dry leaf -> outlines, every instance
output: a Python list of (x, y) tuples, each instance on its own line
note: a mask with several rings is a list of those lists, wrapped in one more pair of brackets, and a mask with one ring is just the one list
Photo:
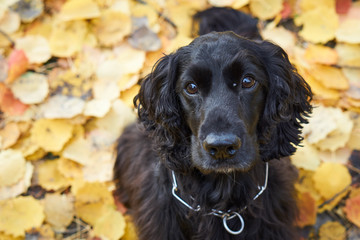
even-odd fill
[(234, 2), (234, 0), (208, 0), (209, 4), (213, 5), (211, 6), (220, 7), (227, 7), (231, 6)]
[(64, 177), (69, 178), (83, 178), (82, 167), (82, 166), (74, 161), (64, 158), (60, 158), (58, 164), (58, 169), (59, 171)]
[(38, 180), (38, 184), (39, 184), (44, 188), (48, 190), (57, 190), (61, 188), (65, 187), (69, 185), (69, 183), (66, 178), (62, 175), (61, 174), (58, 169), (58, 164), (59, 160), (48, 160), (40, 163), (37, 168)]
[(26, 162), (25, 171), (25, 173), (23, 177), (17, 183), (10, 186), (0, 186), (0, 200), (8, 199), (13, 198), (27, 191), (28, 187), (31, 185), (31, 180), (33, 173), (34, 168), (33, 166), (30, 162)]
[(51, 97), (48, 100), (42, 104), (40, 108), (40, 112), (44, 118), (52, 119), (61, 118), (65, 119), (72, 118), (82, 113), (84, 109), (85, 105), (85, 101), (78, 97), (59, 95), (55, 95)]
[(313, 77), (323, 85), (328, 88), (340, 90), (345, 90), (349, 88), (349, 83), (346, 77), (345, 77), (340, 69), (326, 65), (314, 64), (311, 69), (310, 72)]
[(117, 11), (112, 11), (108, 10), (103, 12), (100, 17), (95, 24), (95, 32), (98, 39), (100, 43), (106, 46), (110, 46), (120, 42), (124, 39), (124, 37), (131, 33), (131, 20), (130, 16), (121, 12)]
[(91, 159), (83, 168), (83, 175), (85, 180), (91, 182), (97, 182), (95, 181), (102, 182), (111, 181), (113, 178), (113, 168), (115, 161), (113, 151), (99, 150), (100, 151), (93, 152), (91, 155)]
[(0, 83), (0, 108), (2, 112), (6, 113), (11, 116), (19, 116), (23, 115), (28, 108), (28, 105), (23, 104), (22, 102), (15, 98), (13, 94), (10, 89), (6, 87), (3, 83)]
[(324, 6), (330, 8), (334, 8), (335, 6), (335, 0), (319, 0), (315, 2), (311, 0), (301, 0), (300, 2), (300, 6), (301, 10), (305, 12), (311, 10), (312, 10), (320, 6)]
[(15, 1), (17, 2), (10, 7), (10, 8), (19, 14), (23, 22), (32, 22), (32, 21), (43, 13), (44, 5), (43, 1), (41, 0), (30, 0), (32, 1), (26, 0), (18, 0), (20, 1)]
[(6, 124), (3, 129), (0, 130), (0, 149), (6, 149), (10, 147), (15, 144), (20, 136), (21, 133), (17, 124), (12, 122)]
[(26, 164), (25, 160), (21, 153), (17, 151), (11, 149), (7, 149), (9, 150), (4, 150), (0, 152), (0, 187), (13, 185), (19, 181), (24, 177)]
[(298, 196), (297, 202), (297, 206), (299, 210), (299, 215), (296, 221), (296, 226), (302, 228), (309, 225), (313, 225), (316, 223), (317, 209), (316, 201), (309, 192), (303, 192), (305, 193), (300, 193)]
[(360, 19), (347, 19), (342, 22), (341, 22), (339, 27), (336, 32), (336, 37), (337, 41), (342, 42), (352, 43), (355, 44), (360, 43)]
[(290, 156), (292, 162), (296, 167), (301, 168), (308, 170), (316, 170), (320, 164), (320, 159), (318, 151), (314, 146), (310, 144), (305, 140), (302, 143), (302, 147), (299, 147), (296, 151), (294, 155)]
[(84, 203), (82, 204), (89, 203), (93, 203), (100, 202), (104, 204), (113, 205), (114, 201), (111, 193), (105, 183), (93, 182), (95, 183), (90, 183), (86, 182), (81, 188), (79, 188), (75, 194), (77, 204), (78, 203)]
[(319, 192), (325, 199), (330, 199), (350, 185), (351, 181), (351, 176), (347, 168), (343, 165), (339, 163), (326, 162), (321, 164), (319, 168), (315, 172), (313, 178), (315, 187)]
[(63, 21), (76, 20), (87, 19), (96, 18), (100, 16), (100, 11), (96, 3), (92, 0), (69, 0), (64, 3), (59, 14), (59, 18)]
[(15, 80), (11, 85), (11, 89), (15, 97), (16, 97), (22, 102), (26, 104), (30, 104), (41, 103), (47, 96), (49, 92), (49, 86), (46, 75), (36, 73), (28, 72)]
[(348, 161), (351, 155), (352, 149), (344, 147), (345, 148), (340, 148), (335, 151), (320, 151), (319, 155), (321, 160), (324, 162), (335, 162), (343, 164), (346, 164)]
[(139, 93), (140, 87), (139, 85), (135, 85), (129, 89), (126, 90), (121, 92), (120, 99), (129, 107), (134, 107), (134, 105), (133, 101), (135, 96)]
[(44, 204), (45, 220), (56, 230), (65, 231), (65, 227), (69, 225), (72, 221), (74, 216), (74, 209), (73, 198), (70, 196), (62, 194), (63, 195), (57, 194), (46, 194), (44, 200)]
[(320, 236), (319, 240), (345, 240), (346, 238), (346, 228), (338, 222), (327, 222), (321, 226), (319, 230), (319, 236)]
[(292, 32), (288, 30), (283, 27), (278, 27), (274, 28), (266, 28), (262, 31), (262, 35), (265, 40), (270, 40), (277, 44), (281, 47), (286, 51), (288, 55), (293, 55), (293, 51), (295, 46), (296, 37), (295, 36)]
[(31, 196), (27, 196), (25, 197), (20, 197), (13, 199), (8, 200), (0, 201), (0, 231), (1, 231), (7, 234), (10, 234), (16, 237), (19, 236), (25, 236), (25, 231), (35, 227), (40, 227), (44, 219), (43, 207), (38, 201)]
[(114, 209), (115, 208), (108, 207), (105, 212), (104, 215), (99, 218), (94, 225), (94, 233), (95, 235), (104, 239), (114, 240), (118, 240), (119, 239), (124, 235), (125, 231), (125, 224), (126, 226), (125, 220), (122, 214)]
[(76, 201), (75, 204), (75, 208), (77, 217), (79, 217), (84, 221), (93, 226), (101, 216), (103, 216), (106, 210), (106, 205), (102, 202), (89, 203)]
[(346, 43), (341, 44), (338, 43), (335, 48), (336, 52), (337, 51), (339, 58), (338, 64), (342, 66), (355, 67), (360, 67), (360, 46), (356, 44), (344, 44)]
[(257, 17), (261, 19), (262, 20), (266, 20), (274, 17), (278, 14), (280, 13), (283, 8), (283, 0), (265, 0), (261, 1), (257, 0), (250, 0), (250, 4), (249, 4), (251, 12)]
[(156, 51), (160, 49), (161, 47), (161, 41), (157, 34), (150, 29), (150, 28), (146, 26), (141, 26), (143, 27), (140, 27), (134, 31), (132, 33), (128, 40), (128, 41), (132, 47), (145, 51)]
[(125, 240), (138, 240), (137, 234), (136, 232), (136, 228), (130, 215), (125, 215), (125, 220), (126, 224), (125, 228), (125, 232), (122, 238), (120, 239)]
[[(80, 51), (82, 49), (85, 38), (88, 31), (88, 27), (86, 22), (82, 20), (76, 20), (78, 21), (59, 22), (54, 24), (50, 37), (49, 42), (52, 55), (59, 57), (69, 57)], [(63, 40), (66, 39), (66, 41)]]
[(117, 61), (122, 65), (119, 69), (119, 71), (123, 74), (121, 75), (130, 74), (134, 74), (138, 73), (143, 66), (145, 62), (146, 52), (144, 51), (139, 50), (135, 49), (128, 44), (124, 43), (114, 48), (114, 53), (115, 53), (117, 57)]
[(32, 140), (30, 135), (27, 134), (26, 136), (21, 138), (13, 147), (14, 150), (16, 150), (20, 151), (25, 158), (33, 154), (38, 150), (39, 150), (39, 146)]
[(31, 130), (31, 137), (34, 142), (45, 150), (48, 151), (56, 152), (61, 150), (66, 142), (71, 138), (74, 126), (71, 124), (63, 120), (41, 119), (35, 121), (32, 129)]
[(23, 74), (27, 70), (29, 63), (28, 59), (26, 56), (25, 52), (22, 50), (13, 50), (8, 58), (8, 76), (5, 82), (9, 84), (11, 83), (17, 78)]
[(309, 45), (306, 49), (304, 56), (308, 61), (312, 63), (316, 63), (328, 65), (332, 65), (337, 63), (338, 59), (338, 55), (336, 51), (332, 48), (320, 45)]
[(9, 34), (11, 34), (15, 32), (19, 29), (20, 25), (20, 18), (19, 14), (9, 10), (10, 11), (6, 11), (3, 17), (0, 16), (0, 29), (6, 33)]
[(36, 63), (34, 64), (44, 63), (50, 59), (51, 55), (50, 51), (50, 47), (47, 39), (41, 36), (37, 35), (28, 35), (26, 36), (21, 38), (17, 38), (15, 42), (16, 49), (20, 49), (24, 51), (28, 60), (29, 60), (29, 63)]
[(108, 111), (110, 110), (111, 104), (109, 100), (103, 99), (94, 99), (86, 103), (84, 111), (84, 115), (87, 116), (91, 116), (100, 118), (105, 116)]
[(80, 164), (85, 165), (92, 159), (91, 157), (93, 150), (91, 141), (87, 139), (83, 138), (77, 138), (77, 139), (68, 144), (63, 151), (62, 154), (63, 157), (70, 159)]
[(346, 204), (344, 208), (344, 212), (345, 212), (348, 219), (352, 222), (358, 227), (360, 227), (360, 195), (356, 195), (358, 196), (352, 197), (346, 200)]
[(335, 38), (335, 33), (338, 27), (339, 23), (338, 17), (336, 13), (334, 8), (330, 8), (320, 5), (318, 7), (311, 10), (305, 12), (295, 19), (295, 23), (298, 25), (303, 25), (303, 27), (299, 34), (302, 37), (307, 41), (315, 43), (325, 43)]

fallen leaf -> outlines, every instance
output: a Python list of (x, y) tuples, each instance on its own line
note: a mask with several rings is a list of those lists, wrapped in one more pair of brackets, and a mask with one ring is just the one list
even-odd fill
[(16, 143), (19, 138), (21, 133), (17, 124), (12, 122), (11, 122), (7, 124), (0, 130), (0, 149), (6, 149), (12, 146)]
[(130, 215), (125, 215), (125, 221), (126, 223), (125, 228), (125, 232), (121, 239), (124, 240), (138, 240), (137, 234), (136, 232), (136, 228)]
[(67, 1), (62, 5), (61, 10), (59, 14), (59, 18), (63, 21), (78, 20), (85, 19), (89, 19), (96, 18), (100, 16), (100, 11), (98, 5), (92, 0), (70, 0), (68, 1)]
[(351, 6), (352, 2), (352, 0), (336, 0), (336, 12), (339, 14), (346, 14), (349, 10)]
[(338, 64), (342, 66), (353, 67), (360, 67), (360, 46), (356, 44), (350, 44), (342, 43), (338, 43), (335, 48), (336, 52), (337, 51), (339, 58)]
[(10, 7), (13, 11), (17, 12), (20, 16), (22, 21), (27, 23), (31, 22), (42, 14), (44, 9), (44, 4), (42, 0), (30, 0), (32, 1), (26, 0), (19, 0)]
[(319, 240), (345, 240), (346, 238), (346, 228), (341, 224), (338, 222), (335, 221), (331, 222), (327, 222), (320, 227), (319, 232), (319, 236), (320, 236)]
[(40, 106), (40, 115), (45, 118), (52, 119), (62, 118), (65, 119), (72, 118), (82, 113), (84, 109), (85, 105), (85, 101), (78, 97), (59, 95), (61, 94), (52, 96), (45, 102)]
[(326, 46), (320, 45), (309, 45), (306, 49), (304, 56), (308, 61), (312, 63), (316, 63), (328, 65), (332, 65), (337, 63), (338, 59), (338, 55), (336, 51), (332, 48)]
[(270, 40), (277, 44), (281, 47), (286, 51), (288, 55), (293, 55), (293, 50), (295, 46), (296, 38), (294, 34), (290, 31), (286, 29), (283, 27), (278, 27), (274, 28), (266, 28), (262, 31), (262, 35), (265, 40)]
[(47, 190), (58, 190), (61, 188), (69, 186), (69, 181), (59, 172), (58, 167), (59, 160), (48, 160), (40, 163), (37, 168), (38, 182), (41, 186)]
[(28, 105), (23, 104), (20, 100), (16, 99), (10, 89), (6, 87), (3, 83), (0, 83), (0, 110), (4, 112), (11, 116), (19, 116), (23, 115), (28, 108)]
[(343, 148), (339, 148), (335, 151), (320, 151), (319, 153), (320, 159), (324, 162), (335, 162), (343, 164), (346, 164), (348, 161), (351, 155), (352, 149), (344, 147)]
[(139, 85), (135, 85), (129, 89), (126, 90), (121, 92), (120, 99), (129, 107), (133, 108), (134, 106), (134, 105), (133, 101), (135, 96), (139, 93), (140, 87)]
[(15, 79), (22, 75), (27, 70), (29, 63), (28, 59), (24, 51), (16, 49), (17, 50), (13, 50), (8, 58), (8, 78), (4, 81), (8, 84), (12, 83)]
[(312, 67), (310, 72), (313, 77), (323, 85), (328, 88), (333, 89), (341, 90), (345, 90), (349, 88), (349, 83), (346, 77), (345, 77), (340, 69), (331, 66), (316, 64), (315, 63)]
[(145, 26), (142, 26), (131, 33), (131, 35), (128, 39), (128, 41), (132, 47), (145, 51), (156, 51), (160, 49), (162, 44), (160, 39), (156, 33), (152, 31), (149, 27)]
[(124, 43), (114, 48), (113, 50), (117, 57), (117, 61), (122, 65), (119, 69), (119, 71), (123, 74), (121, 75), (130, 74), (135, 74), (139, 72), (145, 63), (146, 53), (147, 52), (136, 49), (135, 49), (128, 44)]
[(62, 153), (62, 157), (70, 159), (80, 164), (85, 165), (91, 160), (92, 160), (91, 156), (93, 152), (92, 144), (90, 140), (88, 139), (82, 138), (78, 138), (67, 145), (63, 151)]
[[(83, 20), (75, 20), (77, 21), (60, 22), (54, 23), (51, 33), (49, 41), (50, 48), (51, 50), (51, 54), (58, 57), (70, 57), (77, 53), (82, 49), (85, 38), (88, 31), (88, 27), (87, 23)], [(71, 42), (71, 44), (67, 43)], [(63, 40), (66, 39), (66, 41)]]
[(79, 164), (74, 161), (64, 158), (60, 158), (58, 164), (58, 168), (59, 172), (65, 177), (68, 178), (83, 178), (82, 165)]
[(25, 173), (26, 163), (24, 158), (20, 152), (10, 149), (6, 150), (0, 151), (0, 187), (7, 186), (9, 186), (15, 184), (23, 178)]
[(40, 119), (35, 121), (33, 126), (31, 130), (31, 136), (32, 140), (39, 146), (43, 148), (44, 150), (49, 151), (57, 152), (61, 150), (66, 142), (71, 138), (74, 125), (70, 124), (64, 120), (52, 119)]
[(112, 181), (113, 177), (113, 168), (115, 161), (113, 153), (113, 151), (99, 150), (95, 152), (94, 151), (91, 155), (91, 159), (93, 160), (88, 161), (86, 165), (83, 168), (83, 175), (85, 180), (91, 182), (103, 182)]
[(342, 22), (341, 22), (339, 27), (336, 32), (336, 37), (337, 41), (342, 42), (350, 43), (355, 44), (360, 43), (360, 19), (347, 19)]
[(231, 6), (234, 2), (234, 0), (208, 0), (209, 4), (213, 5), (211, 6), (220, 7), (227, 7)]
[(358, 227), (360, 227), (360, 195), (357, 195), (357, 196), (350, 198), (349, 197), (346, 201), (346, 204), (344, 208), (344, 212), (345, 212), (348, 219)]
[(28, 187), (30, 186), (34, 168), (32, 164), (30, 162), (26, 162), (25, 171), (25, 173), (23, 177), (16, 183), (12, 185), (8, 186), (0, 186), (0, 200), (8, 199), (13, 198), (27, 191)]
[(46, 76), (42, 74), (29, 72), (24, 74), (13, 82), (10, 87), (15, 97), (19, 99), (22, 103), (29, 104), (41, 103), (47, 96), (49, 92), (49, 85)]
[[(100, 43), (106, 46), (111, 46), (122, 41), (125, 37), (131, 33), (131, 20), (130, 16), (118, 11), (114, 11), (108, 10), (102, 12), (100, 17), (95, 23), (95, 33)], [(121, 22), (121, 24), (118, 23)]]
[(44, 214), (42, 205), (35, 199), (31, 196), (21, 197), (23, 196), (17, 198), (8, 200), (0, 201), (0, 230), (6, 234), (10, 234), (16, 237), (19, 236), (25, 236), (25, 231), (35, 227), (40, 227), (44, 219)]
[(50, 59), (51, 55), (50, 51), (50, 47), (47, 39), (41, 36), (28, 35), (26, 36), (21, 38), (17, 38), (15, 42), (16, 49), (20, 49), (24, 51), (28, 60), (29, 60), (29, 63), (33, 63), (37, 64), (44, 63)]
[(9, 34), (11, 34), (15, 32), (19, 29), (21, 23), (19, 14), (9, 10), (10, 11), (6, 11), (3, 17), (0, 16), (0, 29), (6, 33)]
[(318, 8), (320, 6), (322, 6), (330, 8), (334, 8), (335, 6), (335, 0), (319, 0), (315, 2), (311, 0), (301, 0), (299, 3), (301, 10), (304, 12)]
[(104, 215), (99, 218), (94, 225), (94, 233), (95, 235), (105, 239), (113, 240), (117, 240), (121, 238), (124, 234), (125, 232), (125, 224), (126, 226), (125, 220), (122, 214), (114, 209), (115, 208), (108, 207), (105, 212)]
[(76, 216), (81, 218), (84, 221), (91, 225), (95, 225), (99, 218), (105, 214), (106, 208), (106, 207), (103, 202), (88, 203), (75, 201)]
[(66, 226), (68, 226), (72, 221), (75, 213), (74, 210), (74, 205), (73, 201), (74, 199), (70, 196), (63, 194), (58, 194), (46, 194), (44, 200), (44, 204), (45, 220), (56, 230), (60, 231), (64, 231)]
[(298, 194), (297, 202), (297, 206), (299, 210), (299, 214), (297, 219), (296, 222), (296, 226), (302, 228), (309, 225), (313, 225), (316, 223), (317, 209), (316, 201), (315, 200), (309, 192), (303, 192), (305, 193)]
[(307, 41), (315, 43), (325, 43), (335, 38), (335, 34), (339, 24), (339, 20), (334, 8), (330, 8), (320, 5), (319, 6), (311, 10), (305, 12), (295, 19), (295, 23), (300, 26), (303, 25), (303, 27), (299, 34), (302, 37)]
[(302, 147), (298, 148), (295, 153), (294, 155), (290, 156), (292, 162), (296, 167), (301, 168), (308, 170), (316, 170), (320, 164), (320, 159), (318, 151), (314, 146), (310, 144), (305, 140), (302, 143)]
[(321, 164), (314, 174), (313, 178), (315, 187), (319, 192), (325, 199), (330, 199), (350, 185), (351, 181), (351, 176), (347, 168), (343, 165), (339, 163), (326, 162)]
[(265, 0), (261, 1), (255, 0), (250, 0), (249, 6), (251, 11), (254, 15), (262, 20), (266, 20), (274, 17), (278, 14), (280, 13), (283, 8), (283, 0)]

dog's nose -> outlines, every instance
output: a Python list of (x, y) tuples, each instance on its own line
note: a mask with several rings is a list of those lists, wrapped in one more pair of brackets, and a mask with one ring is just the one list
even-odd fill
[(241, 142), (240, 138), (233, 134), (226, 134), (218, 135), (214, 134), (210, 134), (209, 133), (203, 142), (203, 148), (208, 152), (210, 156), (216, 159), (224, 159), (233, 157), (241, 146)]

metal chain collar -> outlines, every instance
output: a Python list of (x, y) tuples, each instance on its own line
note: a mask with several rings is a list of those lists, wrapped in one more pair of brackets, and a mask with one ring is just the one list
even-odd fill
[[(223, 225), (227, 232), (231, 234), (236, 235), (240, 234), (243, 230), (245, 225), (243, 218), (240, 213), (241, 212), (247, 208), (247, 206), (243, 207), (239, 212), (229, 210), (225, 212), (220, 210), (213, 209), (207, 214), (205, 215), (211, 215), (216, 216), (222, 218), (223, 222)], [(198, 212), (201, 210), (201, 206), (197, 204), (196, 208), (193, 207), (185, 201), (178, 195), (175, 193), (178, 191), (178, 187), (176, 177), (174, 171), (172, 171), (172, 195), (181, 203), (188, 208), (193, 211)], [(269, 169), (268, 162), (266, 162), (266, 170), (265, 181), (263, 185), (264, 186), (258, 186), (259, 191), (252, 200), (254, 201), (255, 200), (264, 192), (267, 187), (268, 181), (268, 175)], [(236, 217), (238, 217), (239, 221), (240, 221), (241, 225), (239, 230), (235, 231), (229, 228), (227, 221), (232, 219)]]

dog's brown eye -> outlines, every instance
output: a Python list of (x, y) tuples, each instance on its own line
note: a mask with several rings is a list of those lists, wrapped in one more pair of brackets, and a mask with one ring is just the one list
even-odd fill
[(189, 83), (186, 87), (186, 92), (190, 94), (196, 94), (198, 92), (198, 88), (196, 84), (192, 83)]
[(254, 86), (256, 82), (254, 78), (247, 76), (249, 77), (244, 77), (241, 83), (243, 89), (244, 88), (250, 88)]

